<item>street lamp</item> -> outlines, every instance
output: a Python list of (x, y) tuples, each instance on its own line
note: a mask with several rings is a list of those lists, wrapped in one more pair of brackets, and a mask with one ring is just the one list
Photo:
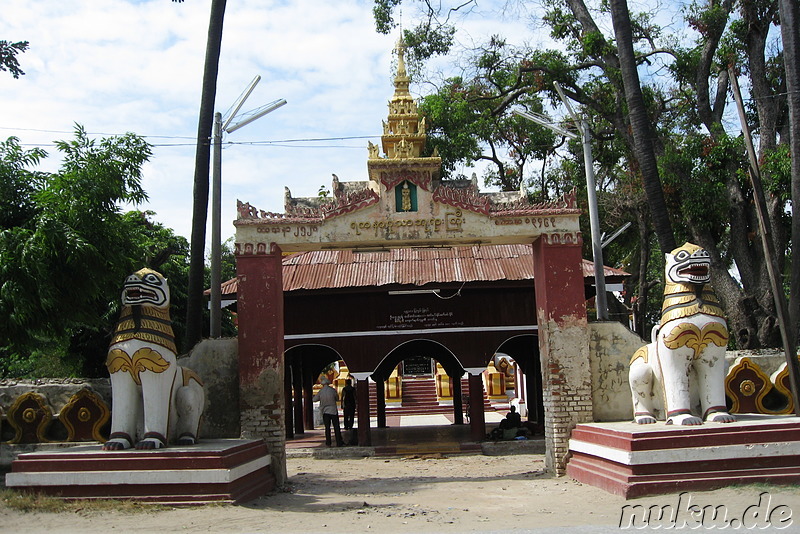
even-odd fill
[(246, 100), (260, 80), (260, 76), (256, 76), (236, 101), (230, 114), (224, 122), (221, 113), (216, 112), (214, 118), (214, 142), (212, 188), (211, 277), (210, 320), (210, 338), (217, 338), (221, 337), (221, 169), (222, 133), (231, 133), (247, 125), (286, 104), (286, 100), (280, 99), (244, 114), (244, 118), (235, 124), (230, 125)]
[[(604, 272), (604, 267), (596, 192), (595, 176), (594, 172), (590, 130), (586, 122), (578, 119), (557, 82), (555, 86), (573, 119), (582, 139), (589, 209), (590, 223), (596, 292), (597, 319), (601, 321), (608, 321), (608, 310)], [(514, 114), (532, 121), (570, 139), (578, 139), (578, 135), (550, 123), (546, 118), (533, 114), (514, 109)]]

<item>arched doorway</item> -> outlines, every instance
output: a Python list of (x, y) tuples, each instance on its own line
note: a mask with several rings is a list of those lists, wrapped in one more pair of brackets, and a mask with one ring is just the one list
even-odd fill
[[(377, 416), (379, 428), (387, 426), (386, 416), (387, 412), (386, 392), (396, 392), (402, 404), (404, 395), (412, 381), (417, 391), (423, 393), (417, 397), (430, 399), (433, 395), (437, 403), (447, 398), (452, 407), (453, 423), (463, 425), (462, 384), (461, 379), (465, 371), (457, 356), (441, 342), (428, 339), (412, 339), (397, 345), (379, 362), (371, 376), (378, 387), (384, 390), (384, 397), (379, 396), (377, 402)], [(443, 373), (436, 372), (440, 366)], [(413, 362), (413, 368), (406, 363)], [(390, 404), (392, 399), (389, 395)]]
[(334, 349), (324, 344), (304, 344), (289, 348), (285, 353), (284, 380), (284, 390), (286, 411), (285, 422), (286, 435), (289, 440), (296, 434), (303, 434), (306, 428), (311, 428), (315, 427), (312, 398), (314, 385), (318, 383), (318, 377), (329, 367), (335, 365), (338, 374), (338, 364), (342, 359), (341, 355)]
[[(390, 102), (380, 146), (368, 143), (368, 181), (342, 183), (335, 177), (330, 198), (308, 197), (296, 200), (286, 189), (284, 214), (269, 213), (239, 201), (236, 225), (236, 251), (239, 286), (239, 367), (242, 438), (257, 437), (267, 440), (280, 484), (285, 476), (284, 398), (284, 336), (283, 252), (318, 251), (322, 254), (345, 250), (410, 256), (421, 251), (434, 260), (440, 250), (471, 249), (472, 261), (457, 254), (446, 261), (435, 261), (434, 272), (445, 273), (450, 282), (459, 282), (463, 273), (474, 268), (476, 256), (492, 252), (480, 248), (487, 245), (520, 245), (528, 251), (534, 276), (535, 306), (534, 314), (542, 360), (548, 468), (563, 473), (570, 431), (575, 424), (592, 420), (590, 371), (587, 364), (589, 350), (578, 203), (574, 191), (555, 201), (532, 204), (525, 193), (480, 193), (476, 180), (442, 180), (439, 155), (423, 156), (427, 128), (409, 91), (409, 83), (400, 46), (394, 96)], [(498, 306), (479, 324), (447, 319), (445, 327), (451, 332), (460, 327), (464, 344), (507, 333), (509, 329), (531, 330), (531, 324), (514, 324), (516, 306)], [(441, 315), (417, 313), (411, 308), (368, 331), (375, 352), (391, 336), (404, 340), (419, 337), (408, 330), (440, 330), (434, 323)], [(334, 301), (316, 333), (302, 334), (328, 340), (334, 333), (342, 343), (363, 333), (346, 324), (334, 332), (326, 331), (327, 322), (341, 320)], [(414, 286), (420, 271), (381, 271), (376, 268), (369, 275), (376, 285), (394, 283)], [(471, 383), (480, 384), (482, 366), (465, 366)], [(503, 262), (498, 260), (484, 276), (495, 281)], [(469, 354), (473, 362), (488, 360), (482, 349)], [(403, 192), (397, 197), (398, 185), (416, 198), (407, 203)], [(334, 266), (327, 272), (319, 270), (315, 276), (331, 279)], [(266, 412), (279, 414), (265, 425), (262, 416)], [(533, 308), (532, 297), (521, 307)], [(369, 355), (359, 354), (356, 359), (366, 361)], [(416, 323), (407, 329), (406, 317)], [(484, 312), (480, 301), (474, 309)]]
[(536, 431), (542, 431), (544, 427), (544, 411), (541, 364), (537, 336), (533, 335), (520, 335), (510, 338), (498, 347), (497, 353), (509, 355), (518, 367), (518, 371), (522, 373), (524, 378), (522, 387), (524, 391), (524, 398), (527, 421), (535, 425)]

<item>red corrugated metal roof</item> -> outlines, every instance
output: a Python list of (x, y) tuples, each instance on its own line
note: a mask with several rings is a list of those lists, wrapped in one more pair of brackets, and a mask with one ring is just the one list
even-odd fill
[[(431, 283), (491, 281), (504, 280), (533, 280), (532, 248), (528, 245), (492, 245), (482, 246), (427, 249), (393, 249), (383, 252), (355, 253), (349, 250), (337, 251), (333, 250), (304, 252), (285, 257), (283, 261), (283, 281), (284, 291), (303, 289), (322, 289), (379, 286), (391, 284), (420, 285)], [(236, 294), (237, 288), (236, 278), (222, 284), (222, 295)], [(594, 278), (593, 263), (583, 259), (582, 270), (585, 278)], [(605, 266), (605, 276), (610, 277), (620, 277), (629, 276), (625, 271)]]

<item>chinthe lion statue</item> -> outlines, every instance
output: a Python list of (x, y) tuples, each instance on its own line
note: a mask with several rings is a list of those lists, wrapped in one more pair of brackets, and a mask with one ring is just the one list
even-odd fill
[(170, 295), (167, 280), (158, 272), (148, 269), (142, 269), (126, 278), (122, 293), (123, 308), (110, 346), (106, 363), (111, 376), (112, 394), (112, 424), (110, 438), (103, 446), (103, 450), (113, 451), (133, 448), (144, 450), (165, 448), (172, 441), (181, 446), (192, 445), (197, 442), (199, 423), (205, 399), (202, 382), (194, 372), (178, 365), (169, 309)]
[[(666, 282), (660, 324), (653, 328), (652, 342), (636, 351), (630, 363), (629, 381), (632, 392), (635, 422), (641, 424), (656, 423), (656, 414), (663, 408), (666, 424), (685, 425), (701, 425), (704, 420), (723, 423), (734, 422), (735, 418), (727, 412), (724, 389), (725, 369), (725, 355), (728, 339), (728, 332), (723, 311), (710, 284), (710, 256), (704, 249), (690, 242), (665, 255), (666, 261), (665, 274)], [(699, 406), (699, 413), (691, 412)]]

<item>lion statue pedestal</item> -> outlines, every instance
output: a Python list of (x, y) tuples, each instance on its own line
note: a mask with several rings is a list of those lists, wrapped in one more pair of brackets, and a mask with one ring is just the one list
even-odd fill
[[(666, 424), (685, 425), (701, 425), (704, 420), (725, 423), (734, 422), (735, 418), (727, 412), (724, 389), (725, 371), (725, 356), (728, 338), (728, 333), (723, 311), (710, 285), (710, 265), (709, 254), (699, 246), (687, 243), (666, 255), (664, 302), (660, 324), (653, 329), (652, 342), (636, 351), (630, 363), (629, 382), (632, 391), (635, 423), (644, 424), (656, 423), (656, 414), (663, 408)], [(699, 413), (692, 412), (699, 405)]]
[(174, 339), (169, 312), (170, 296), (167, 280), (158, 272), (148, 269), (143, 269), (127, 277), (122, 292), (123, 309), (110, 346), (106, 364), (110, 372), (112, 389), (112, 424), (110, 438), (103, 446), (103, 450), (112, 451), (133, 448), (144, 450), (163, 448), (173, 442), (182, 446), (195, 444), (198, 438), (199, 424), (205, 399), (202, 381), (194, 372), (178, 365)]

